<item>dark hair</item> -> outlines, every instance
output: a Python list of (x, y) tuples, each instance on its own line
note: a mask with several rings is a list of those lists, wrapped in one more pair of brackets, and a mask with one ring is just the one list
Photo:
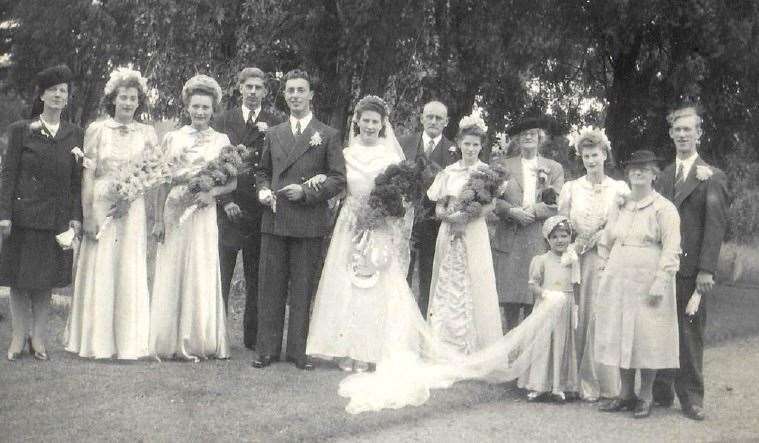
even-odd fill
[(282, 84), (285, 85), (288, 80), (299, 79), (304, 79), (308, 83), (311, 90), (314, 90), (314, 83), (310, 75), (304, 70), (299, 69), (295, 69), (287, 72), (284, 76), (282, 80)]
[(114, 99), (118, 96), (120, 88), (135, 88), (138, 92), (138, 105), (134, 113), (134, 118), (138, 119), (145, 109), (147, 101), (147, 97), (140, 84), (136, 79), (127, 79), (117, 85), (112, 92), (103, 96), (102, 100), (102, 104), (107, 114), (111, 117), (115, 117), (115, 108)]
[(475, 136), (479, 137), (481, 144), (485, 144), (487, 134), (480, 127), (472, 125), (473, 126), (460, 127), (457, 134), (456, 138), (457, 142), (462, 141), (463, 137), (468, 135)]
[[(356, 118), (360, 120), (362, 114), (367, 111), (377, 112), (381, 116), (383, 125), (379, 132), (379, 136), (381, 137), (385, 136), (385, 128), (384, 119), (389, 116), (385, 104), (378, 99), (373, 99), (369, 97), (366, 97), (358, 102), (354, 111)], [(360, 135), (358, 120), (353, 122), (352, 126), (354, 135)]]

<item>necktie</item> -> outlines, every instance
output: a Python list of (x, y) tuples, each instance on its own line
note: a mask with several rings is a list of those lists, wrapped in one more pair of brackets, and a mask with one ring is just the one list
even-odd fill
[(425, 154), (428, 156), (432, 153), (435, 147), (435, 145), (434, 140), (431, 139), (428, 144), (425, 151)]
[(681, 190), (683, 182), (683, 172), (684, 166), (682, 162), (678, 162), (676, 171), (675, 180), (675, 200), (678, 200)]
[(298, 121), (300, 120), (296, 121), (295, 136), (297, 137), (301, 135), (302, 131), (300, 121)]
[(253, 126), (254, 124), (254, 112), (252, 111), (250, 111), (248, 115), (248, 118), (246, 122), (246, 126), (249, 128)]

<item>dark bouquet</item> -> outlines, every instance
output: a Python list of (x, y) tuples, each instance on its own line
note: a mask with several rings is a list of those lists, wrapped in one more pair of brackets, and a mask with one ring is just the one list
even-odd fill
[(459, 212), (464, 215), (464, 222), (467, 223), (475, 219), (481, 215), (483, 207), (489, 205), (501, 192), (502, 186), (508, 177), (507, 171), (501, 166), (497, 164), (491, 165), (482, 165), (473, 170), (460, 195), (460, 197), (453, 207), (453, 212)]
[(422, 173), (426, 165), (422, 158), (417, 161), (405, 161), (388, 166), (384, 171), (375, 178), (375, 185), (362, 208), (358, 213), (355, 230), (359, 232), (372, 230), (385, 224), (389, 218), (400, 218), (404, 216), (408, 207), (415, 202), (419, 200), (423, 191), (422, 186)]

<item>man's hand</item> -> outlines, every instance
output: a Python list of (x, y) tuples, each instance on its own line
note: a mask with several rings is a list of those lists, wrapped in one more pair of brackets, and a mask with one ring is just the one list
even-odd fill
[(240, 208), (236, 203), (232, 202), (227, 202), (223, 208), (228, 218), (233, 221), (236, 220), (241, 216), (242, 212)]
[(293, 201), (297, 201), (302, 199), (305, 195), (304, 191), (302, 186), (298, 184), (291, 184), (284, 187), (277, 192), (282, 193), (288, 200)]
[(701, 298), (700, 292), (697, 289), (691, 296), (686, 306), (685, 314), (689, 316), (695, 316), (700, 306)]
[(80, 221), (76, 220), (70, 220), (69, 225), (69, 227), (73, 230), (76, 237), (78, 238), (81, 236), (82, 230), (82, 224)]
[(713, 274), (705, 271), (699, 271), (696, 278), (696, 287), (697, 291), (701, 294), (708, 294), (713, 288), (715, 284)]
[(272, 201), (273, 203), (274, 196), (271, 190), (267, 188), (258, 191), (258, 198), (260, 203), (266, 206), (272, 206)]
[(523, 226), (533, 223), (535, 220), (535, 215), (530, 213), (523, 209), (518, 207), (513, 207), (509, 209), (509, 213), (510, 217), (514, 219)]
[(324, 182), (326, 181), (327, 177), (325, 174), (317, 174), (309, 179), (304, 181), (303, 185), (311, 188), (318, 191), (321, 187)]

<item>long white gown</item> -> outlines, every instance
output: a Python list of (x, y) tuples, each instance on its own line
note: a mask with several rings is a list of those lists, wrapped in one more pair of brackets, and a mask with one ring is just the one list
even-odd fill
[(149, 307), (146, 254), (146, 215), (144, 198), (139, 198), (131, 203), (129, 210), (124, 216), (104, 223), (112, 204), (108, 196), (109, 185), (113, 180), (115, 173), (132, 161), (139, 161), (144, 149), (157, 149), (156, 131), (150, 126), (135, 122), (125, 126), (110, 118), (90, 124), (85, 134), (84, 151), (88, 159), (87, 166), (94, 172), (92, 216), (98, 220), (101, 230), (100, 240), (84, 237), (80, 249), (71, 308), (65, 332), (65, 349), (86, 358), (136, 359), (148, 355)]
[[(375, 178), (389, 166), (403, 160), (402, 153), (386, 142), (375, 146), (364, 146), (356, 141), (343, 150), (346, 166), (347, 194), (335, 226), (316, 295), (309, 330), (306, 353), (321, 358), (347, 357), (366, 362), (378, 362), (383, 356), (383, 345), (386, 334), (400, 330), (392, 324), (393, 305), (389, 302), (389, 294), (409, 290), (404, 275), (400, 270), (407, 264), (410, 220), (396, 220), (384, 229), (372, 232), (371, 245), (379, 254), (374, 260), (383, 262), (384, 269), (377, 269), (376, 282), (368, 287), (351, 279), (353, 255), (356, 251), (354, 241), (357, 214), (373, 188)], [(385, 262), (391, 255), (396, 259)]]
[[(162, 357), (175, 357), (183, 359), (202, 358), (229, 358), (229, 348), (226, 325), (226, 317), (222, 295), (218, 249), (218, 233), (215, 204), (194, 210), (185, 221), (179, 222), (190, 204), (187, 197), (187, 186), (180, 179), (171, 188), (164, 208), (165, 239), (158, 247), (150, 313), (150, 332), (149, 349), (150, 355)], [(211, 129), (200, 131), (187, 126), (166, 134), (162, 148), (170, 155), (177, 155), (184, 152), (190, 165), (176, 176), (191, 176), (195, 170), (217, 158), (222, 147), (230, 143), (228, 137)]]

